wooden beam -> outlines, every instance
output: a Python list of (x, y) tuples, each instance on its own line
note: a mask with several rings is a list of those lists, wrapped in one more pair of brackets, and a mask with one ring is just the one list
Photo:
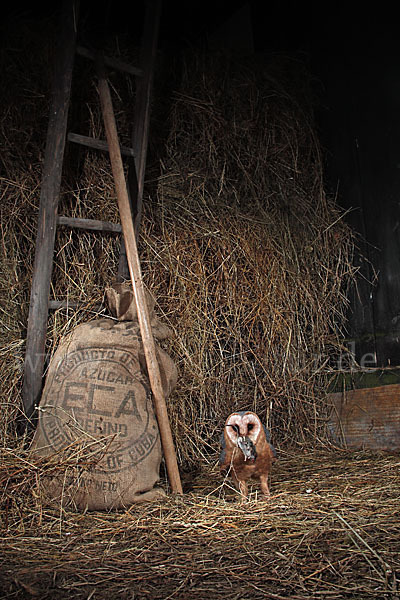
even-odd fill
[(56, 61), (53, 85), (53, 95), (49, 121), (43, 169), (34, 266), (28, 321), (23, 386), (22, 392), (24, 409), (27, 417), (30, 418), (41, 394), (43, 369), (44, 365), (50, 284), (53, 262), (57, 210), (66, 137), (67, 122), (76, 42), (76, 24), (77, 20), (76, 5), (73, 0), (64, 0), (61, 18), (58, 49), (56, 53)]
[[(143, 77), (143, 71), (141, 68), (135, 67), (129, 64), (110, 57), (104, 56), (104, 63), (108, 66), (119, 71), (127, 73), (137, 77)], [(77, 53), (82, 56), (91, 60), (96, 61), (96, 54), (97, 53), (79, 45), (77, 47)]]
[(77, 228), (92, 231), (99, 231), (106, 232), (121, 233), (122, 229), (120, 224), (92, 219), (76, 218), (62, 216), (58, 216), (56, 220), (57, 224), (67, 226), (73, 228)]
[[(101, 151), (108, 152), (108, 146), (107, 142), (102, 140), (70, 132), (68, 135), (68, 140), (75, 143)], [(132, 148), (121, 146), (121, 154), (130, 157), (134, 157), (134, 152)]]
[(110, 158), (117, 196), (122, 228), (124, 237), (130, 274), (136, 303), (139, 323), (146, 362), (153, 398), (167, 470), (172, 491), (178, 493), (183, 493), (169, 421), (155, 345), (145, 296), (140, 263), (137, 247), (135, 231), (125, 177), (111, 97), (107, 81), (99, 65), (99, 92), (109, 149)]

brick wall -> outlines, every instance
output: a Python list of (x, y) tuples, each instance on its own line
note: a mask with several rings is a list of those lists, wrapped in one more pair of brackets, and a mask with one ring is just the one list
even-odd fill
[(336, 442), (341, 444), (345, 443), (348, 447), (390, 450), (400, 450), (400, 384), (358, 389), (329, 394), (328, 400), (332, 408), (330, 419), (330, 427), (332, 435)]

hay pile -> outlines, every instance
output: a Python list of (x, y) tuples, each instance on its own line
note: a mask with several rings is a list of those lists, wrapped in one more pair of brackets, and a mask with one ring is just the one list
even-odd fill
[(327, 388), (329, 368), (342, 351), (341, 343), (347, 306), (347, 290), (355, 271), (352, 263), (354, 238), (334, 201), (324, 192), (320, 149), (313, 119), (313, 97), (305, 65), (290, 57), (274, 56), (238, 61), (219, 55), (196, 57), (186, 63), (179, 89), (175, 94), (171, 112), (169, 137), (155, 201), (147, 205), (141, 252), (149, 286), (155, 290), (164, 314), (177, 334), (169, 349), (179, 358), (181, 380), (171, 408), (180, 458), (191, 461), (211, 446), (223, 419), (231, 410), (254, 409), (272, 429), (274, 439), (282, 445), (326, 438), (324, 398)]
[[(313, 120), (313, 97), (305, 65), (291, 57), (272, 56), (246, 61), (217, 55), (188, 58), (171, 101), (167, 140), (152, 140), (141, 236), (139, 246), (145, 282), (156, 295), (161, 316), (173, 329), (176, 337), (165, 347), (178, 364), (180, 379), (169, 408), (180, 464), (191, 467), (215, 452), (221, 426), (229, 412), (238, 408), (256, 410), (272, 431), (276, 445), (326, 441), (326, 412), (324, 400), (329, 378), (328, 368), (340, 351), (347, 306), (347, 289), (355, 273), (352, 261), (354, 239), (334, 201), (324, 193), (320, 150)], [(48, 118), (53, 29), (49, 24), (48, 37), (27, 24), (29, 34), (21, 22), (10, 44), (5, 41), (2, 54), (3, 72), (11, 72), (10, 85), (2, 86), (0, 104), (5, 108), (0, 126), (4, 141), (1, 216), (2, 240), (2, 349), (5, 365), (1, 388), (3, 443), (21, 405), (19, 398), (43, 154)], [(48, 349), (49, 359), (62, 336), (80, 322), (105, 313), (104, 288), (112, 282), (117, 271), (119, 240), (115, 234), (85, 233), (58, 228), (51, 297), (80, 305), (80, 310), (58, 310), (49, 318)], [(59, 214), (119, 222), (108, 157), (68, 146)], [(69, 130), (105, 138), (95, 86), (89, 83), (92, 73), (85, 59), (77, 59)], [(122, 142), (127, 145), (134, 97), (129, 78), (111, 73), (115, 107)], [(157, 120), (165, 109), (165, 88), (156, 88), (153, 112), (153, 131), (166, 130)], [(163, 111), (157, 112), (158, 96)]]

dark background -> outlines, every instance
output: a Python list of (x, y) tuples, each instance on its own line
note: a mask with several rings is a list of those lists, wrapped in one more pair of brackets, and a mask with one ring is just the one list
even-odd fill
[[(400, 151), (400, 69), (397, 18), (383, 3), (378, 6), (301, 3), (227, 0), (181, 2), (164, 0), (160, 31), (159, 47), (168, 56), (177, 55), (186, 47), (200, 47), (219, 48), (248, 55), (268, 51), (284, 51), (296, 53), (310, 67), (318, 93), (317, 126), (325, 157), (325, 179), (327, 192), (336, 195), (339, 205), (348, 211), (346, 219), (360, 235), (358, 261), (363, 275), (357, 292), (352, 296), (349, 317), (349, 344), (361, 366), (400, 366)], [(143, 2), (81, 1), (81, 11), (86, 36), (94, 38), (105, 31), (135, 37), (139, 36), (143, 20)], [(54, 3), (17, 3), (7, 7), (6, 18), (22, 12), (40, 18), (58, 10)]]

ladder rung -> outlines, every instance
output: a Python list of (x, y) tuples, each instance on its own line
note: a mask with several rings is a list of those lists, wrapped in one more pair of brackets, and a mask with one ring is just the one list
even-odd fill
[[(68, 140), (75, 143), (99, 150), (108, 152), (108, 145), (106, 141), (101, 140), (94, 138), (77, 134), (71, 132), (68, 135)], [(134, 152), (132, 148), (121, 146), (120, 149), (122, 155), (135, 158)]]
[[(132, 75), (142, 77), (143, 75), (143, 70), (137, 67), (135, 67), (129, 64), (110, 57), (104, 56), (103, 58), (106, 65), (116, 69), (120, 71), (126, 72)], [(78, 45), (76, 49), (78, 54), (84, 57), (96, 61), (96, 53), (88, 49)]]
[(56, 310), (61, 308), (72, 309), (72, 310), (83, 309), (88, 311), (97, 313), (101, 311), (105, 306), (99, 305), (94, 305), (89, 307), (85, 304), (76, 302), (70, 302), (65, 300), (61, 301), (53, 300), (49, 300), (49, 310)]
[(91, 219), (77, 218), (68, 217), (62, 216), (57, 216), (57, 225), (65, 225), (70, 227), (83, 229), (87, 230), (98, 231), (102, 231), (119, 233), (123, 230), (120, 224), (110, 222)]

